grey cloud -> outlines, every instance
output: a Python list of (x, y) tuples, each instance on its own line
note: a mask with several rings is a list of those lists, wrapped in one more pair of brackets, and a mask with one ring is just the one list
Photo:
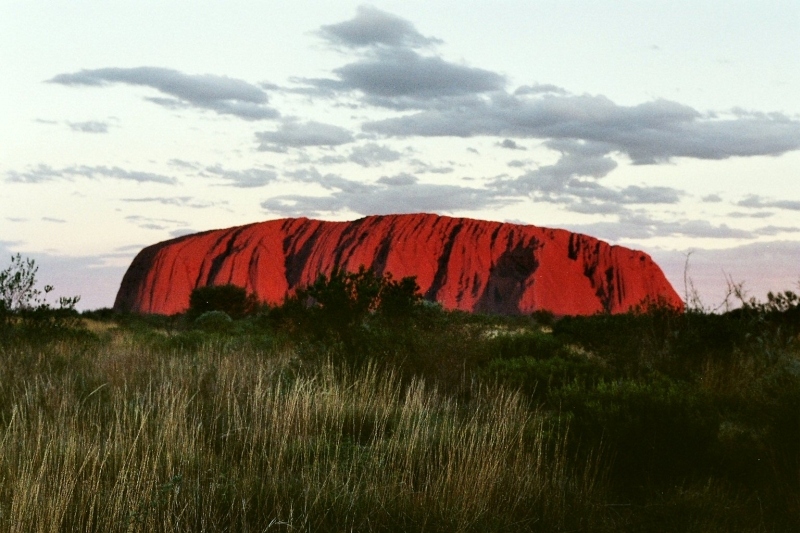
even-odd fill
[(529, 161), (517, 160), (512, 160), (507, 163), (508, 166), (514, 168), (520, 168), (525, 166), (529, 164), (530, 163)]
[(419, 181), (417, 177), (407, 173), (401, 173), (394, 176), (383, 176), (377, 180), (379, 184), (380, 183), (392, 186), (401, 186), (414, 185)]
[(722, 201), (722, 199), (720, 195), (716, 194), (712, 194), (705, 196), (700, 199), (704, 202), (711, 203), (718, 203)]
[(425, 212), (446, 212), (456, 210), (487, 208), (512, 203), (511, 201), (500, 201), (482, 190), (448, 185), (418, 185), (388, 188), (376, 188), (365, 194), (354, 194), (341, 191), (334, 192), (331, 196), (319, 197), (292, 195), (277, 197), (265, 201), (261, 204), (264, 209), (290, 216), (319, 216), (324, 213), (330, 213), (348, 209), (360, 214), (379, 214)]
[(260, 88), (245, 81), (211, 74), (199, 75), (190, 75), (171, 69), (155, 67), (139, 67), (135, 68), (104, 68), (60, 74), (52, 78), (49, 82), (72, 86), (88, 86), (101, 87), (113, 83), (122, 83), (131, 85), (151, 87), (172, 98), (148, 98), (153, 102), (166, 107), (184, 107), (189, 106), (210, 110), (223, 115), (233, 115), (246, 120), (257, 120), (275, 118), (280, 114), (267, 105), (267, 94)]
[(415, 172), (420, 173), (444, 174), (448, 174), (453, 172), (453, 166), (434, 166), (418, 159), (414, 159), (409, 162), (414, 166)]
[(261, 187), (273, 182), (277, 181), (277, 173), (271, 170), (267, 170), (254, 168), (242, 170), (241, 171), (224, 169), (218, 165), (212, 167), (210, 166), (205, 168), (205, 173), (226, 180), (229, 186), (240, 188), (252, 188)]
[(185, 226), (188, 224), (184, 221), (171, 219), (155, 218), (138, 215), (130, 215), (125, 217), (125, 219), (141, 228), (155, 230), (165, 230), (172, 226), (178, 225), (181, 226)]
[(757, 208), (774, 208), (790, 210), (800, 211), (800, 201), (788, 200), (769, 200), (757, 195), (751, 195), (746, 198), (738, 202), (735, 204), (742, 207)]
[(734, 238), (751, 238), (754, 234), (748, 231), (730, 227), (725, 223), (716, 226), (705, 220), (689, 220), (691, 221), (672, 223), (663, 223), (655, 225), (658, 234), (667, 235), (679, 235), (689, 237), (719, 238), (723, 239)]
[(708, 238), (753, 238), (753, 233), (748, 231), (730, 227), (726, 224), (715, 225), (706, 220), (696, 220), (668, 221), (658, 220), (642, 212), (622, 216), (620, 222), (625, 225), (633, 225), (645, 228), (651, 232), (651, 236), (678, 236)]
[(726, 224), (715, 225), (706, 220), (691, 220), (671, 221), (657, 220), (645, 214), (638, 213), (621, 217), (620, 222), (627, 225), (634, 225), (646, 228), (651, 232), (651, 236), (670, 236), (701, 237), (719, 239), (744, 239), (754, 237), (752, 232), (736, 228), (732, 228)]
[(571, 180), (569, 184), (557, 194), (538, 195), (537, 199), (563, 204), (569, 211), (587, 214), (625, 214), (630, 212), (626, 206), (648, 204), (673, 204), (679, 202), (684, 193), (675, 189), (666, 187), (652, 187), (630, 186), (620, 189), (612, 189), (591, 181)]
[(172, 185), (178, 183), (176, 178), (153, 173), (125, 170), (118, 167), (94, 166), (83, 166), (71, 167), (63, 171), (69, 174), (95, 178), (102, 177), (141, 182), (150, 182), (168, 184)]
[(448, 98), (449, 106), (458, 101), (455, 97), (470, 96), (502, 89), (506, 81), (501, 75), (487, 70), (454, 64), (435, 56), (423, 56), (411, 50), (392, 49), (378, 51), (374, 56), (351, 63), (334, 70), (339, 79), (310, 79), (304, 81), (322, 90), (335, 91), (361, 91), (370, 104), (399, 109), (429, 107), (432, 100)]
[(42, 217), (42, 221), (54, 223), (66, 223), (66, 220), (57, 218), (49, 217)]
[(284, 152), (289, 148), (302, 148), (316, 146), (335, 146), (349, 143), (354, 141), (353, 135), (347, 130), (338, 126), (312, 121), (303, 123), (289, 120), (283, 122), (278, 130), (274, 131), (257, 132), (256, 136), (260, 143), (258, 149), (262, 151), (269, 151)]
[(727, 214), (728, 217), (735, 218), (768, 218), (776, 215), (772, 212), (764, 211), (754, 213), (736, 212), (731, 212)]
[(383, 163), (396, 161), (400, 158), (402, 154), (385, 146), (374, 143), (369, 143), (362, 146), (353, 148), (349, 157), (349, 160), (358, 164), (364, 167), (372, 167), (379, 166)]
[(620, 202), (632, 204), (674, 204), (679, 202), (684, 193), (674, 188), (657, 186), (652, 187), (628, 186), (620, 191)]
[(132, 244), (128, 245), (121, 246), (113, 248), (116, 253), (122, 253), (139, 252), (143, 248), (147, 246), (147, 244)]
[(355, 17), (350, 20), (335, 24), (322, 26), (319, 32), (321, 36), (335, 44), (356, 48), (368, 47), (378, 45), (394, 47), (420, 47), (442, 42), (437, 39), (426, 37), (419, 33), (409, 21), (369, 6), (360, 6)]
[(315, 159), (309, 158), (297, 161), (301, 163), (311, 162), (322, 165), (327, 165), (342, 164), (348, 162), (350, 158), (340, 155), (335, 155), (327, 154), (322, 156)]
[(171, 110), (179, 110), (191, 108), (191, 104), (174, 98), (152, 97), (146, 97), (143, 99), (150, 102)]
[(503, 77), (493, 72), (449, 63), (438, 57), (425, 57), (413, 52), (403, 51), (382, 53), (375, 59), (350, 64), (335, 70), (347, 87), (360, 90), (367, 94), (386, 97), (407, 96), (426, 98), (478, 93), (501, 89), (505, 83)]
[(518, 145), (514, 140), (510, 139), (504, 139), (503, 141), (498, 143), (497, 145), (502, 148), (514, 150), (526, 150), (526, 148)]
[(774, 236), (779, 234), (788, 233), (796, 233), (800, 232), (800, 227), (783, 226), (779, 226), (770, 225), (755, 229), (756, 234), (764, 236)]
[(74, 131), (82, 132), (87, 133), (108, 133), (108, 124), (104, 122), (96, 121), (88, 121), (86, 122), (67, 122), (68, 126)]
[(349, 180), (332, 173), (322, 174), (315, 168), (309, 168), (286, 172), (286, 176), (296, 181), (303, 183), (310, 183), (319, 185), (329, 190), (339, 190), (349, 194), (363, 194), (371, 191), (371, 186), (354, 180)]
[(198, 231), (188, 228), (181, 228), (179, 229), (173, 230), (169, 232), (169, 236), (173, 238), (181, 237), (183, 236), (192, 234), (197, 232)]
[(186, 169), (193, 170), (198, 170), (202, 167), (199, 163), (195, 163), (178, 159), (171, 159), (168, 163), (173, 166)]
[(178, 182), (176, 178), (153, 173), (137, 171), (129, 171), (118, 167), (96, 166), (88, 166), (84, 165), (68, 167), (61, 169), (54, 169), (46, 165), (40, 165), (25, 172), (9, 171), (5, 181), (20, 183), (40, 183), (62, 179), (71, 179), (75, 177), (83, 177), (91, 179), (108, 178), (141, 182), (150, 182), (174, 185)]
[(448, 212), (456, 210), (469, 210), (509, 205), (518, 201), (490, 190), (448, 185), (418, 184), (413, 176), (403, 174), (391, 177), (383, 177), (375, 184), (365, 184), (348, 180), (334, 175), (321, 175), (315, 170), (293, 173), (300, 181), (321, 183), (333, 192), (327, 196), (283, 195), (264, 200), (261, 205), (265, 210), (285, 216), (320, 216), (324, 214), (348, 210), (364, 215), (373, 214), (428, 212)]
[[(618, 166), (612, 154), (626, 154), (635, 164), (656, 163), (679, 157), (714, 159), (753, 155), (775, 155), (800, 147), (800, 121), (792, 121), (781, 115), (744, 115), (732, 119), (710, 118), (687, 106), (663, 100), (632, 106), (620, 106), (601, 96), (559, 96), (551, 94), (520, 97), (492, 92), (487, 98), (474, 98), (471, 105), (437, 107), (414, 114), (363, 124), (364, 131), (393, 136), (461, 136), (492, 135), (506, 139), (508, 148), (517, 145), (509, 136), (546, 139), (543, 145), (562, 154), (556, 163), (533, 169), (514, 179), (498, 178), (491, 183), (493, 189), (507, 193), (533, 195), (536, 199), (564, 204), (572, 211), (587, 213), (626, 213), (623, 206), (633, 204), (675, 204), (685, 193), (668, 187), (630, 187), (615, 190), (596, 183)], [(743, 206), (800, 209), (800, 202), (784, 201), (765, 201), (756, 197), (744, 201)], [(675, 230), (731, 236), (743, 236), (743, 232), (729, 228), (713, 228), (685, 225)]]
[(160, 204), (180, 207), (201, 208), (205, 208), (228, 203), (227, 201), (217, 202), (204, 202), (195, 200), (192, 196), (180, 196), (178, 197), (153, 197), (131, 198), (124, 198), (120, 200), (127, 203), (156, 203)]
[(724, 159), (736, 156), (777, 155), (800, 148), (800, 122), (780, 115), (735, 117), (724, 119), (705, 116), (688, 106), (665, 100), (658, 100), (633, 106), (621, 106), (602, 96), (564, 96), (546, 95), (532, 98), (493, 93), (488, 99), (474, 99), (472, 105), (425, 110), (411, 115), (364, 123), (364, 131), (391, 136), (444, 136), (467, 137), (486, 135), (502, 137), (510, 136), (571, 141), (580, 140), (605, 146), (605, 153), (616, 152), (625, 153), (635, 164), (653, 164), (679, 157), (706, 159)]
[(425, 167), (420, 170), (420, 172), (437, 174), (448, 174), (452, 173), (454, 169), (452, 167), (446, 166), (437, 167), (429, 166), (430, 167)]
[(627, 210), (621, 205), (609, 202), (595, 202), (584, 200), (574, 201), (570, 200), (563, 203), (568, 204), (567, 209), (572, 212), (584, 214), (600, 215), (619, 214)]
[(551, 146), (552, 148), (562, 150), (562, 156), (557, 162), (551, 165), (546, 165), (530, 171), (513, 180), (504, 180), (500, 183), (503, 187), (512, 189), (524, 194), (534, 191), (549, 193), (561, 192), (568, 188), (570, 184), (581, 186), (574, 178), (582, 176), (598, 179), (605, 176), (617, 167), (617, 163), (613, 159), (602, 154), (600, 150), (590, 145), (595, 143), (575, 143), (571, 148), (573, 152), (564, 152), (568, 148), (562, 143), (556, 143), (560, 146)]
[(68, 175), (60, 171), (53, 169), (46, 165), (39, 165), (25, 172), (9, 171), (6, 176), (6, 181), (14, 183), (40, 183), (62, 179), (69, 179)]
[(551, 149), (562, 153), (562, 155), (573, 154), (585, 157), (601, 157), (606, 155), (614, 150), (614, 145), (604, 141), (574, 139), (568, 138), (553, 138), (543, 142), (544, 146)]
[(705, 220), (662, 221), (643, 213), (624, 211), (618, 215), (618, 221), (601, 222), (584, 224), (568, 224), (567, 228), (571, 230), (589, 234), (612, 241), (618, 241), (622, 239), (647, 239), (655, 237), (675, 236), (699, 238), (728, 239), (742, 239), (755, 237), (756, 233), (731, 227), (726, 224), (715, 225)]
[(561, 95), (566, 95), (570, 93), (566, 89), (550, 84), (535, 84), (533, 85), (523, 85), (516, 89), (513, 94), (518, 96), (542, 94), (548, 94), (546, 93)]

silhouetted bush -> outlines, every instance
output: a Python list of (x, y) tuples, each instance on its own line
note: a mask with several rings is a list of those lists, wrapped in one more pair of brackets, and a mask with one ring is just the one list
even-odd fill
[(111, 308), (106, 307), (92, 310), (86, 310), (81, 312), (81, 317), (88, 318), (93, 320), (102, 321), (112, 321), (118, 319), (122, 314)]
[(743, 347), (749, 331), (740, 320), (734, 320), (730, 316), (695, 312), (680, 313), (671, 308), (655, 307), (642, 312), (634, 312), (617, 315), (602, 314), (584, 317), (566, 317), (558, 321), (553, 328), (554, 336), (564, 342), (578, 345), (602, 357), (626, 376), (647, 375), (655, 369), (681, 379), (691, 379), (708, 359), (723, 361), (730, 358), (737, 347)]
[(259, 310), (257, 297), (253, 294), (248, 295), (245, 289), (235, 285), (228, 284), (226, 285), (211, 285), (194, 289), (190, 296), (189, 308), (187, 315), (189, 319), (193, 320), (205, 313), (212, 311), (220, 311), (225, 313), (233, 319), (240, 319)]
[(613, 452), (613, 481), (626, 490), (677, 483), (691, 475), (702, 476), (710, 473), (712, 447), (716, 440), (720, 420), (710, 397), (703, 391), (659, 375), (647, 380), (628, 380), (602, 381), (596, 385), (587, 387), (577, 381), (558, 390), (551, 401), (558, 401), (563, 412), (571, 417), (570, 428), (587, 444), (602, 445)]

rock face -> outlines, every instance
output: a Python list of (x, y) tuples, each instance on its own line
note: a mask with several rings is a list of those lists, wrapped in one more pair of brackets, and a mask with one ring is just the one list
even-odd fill
[(653, 260), (643, 252), (610, 245), (595, 238), (563, 230), (424, 214), (406, 215), (372, 216), (350, 222), (328, 222), (303, 218), (276, 220), (185, 236), (149, 246), (137, 255), (124, 277), (115, 302), (115, 310), (146, 313), (173, 314), (187, 310), (192, 289), (208, 285), (234, 284), (256, 293), (261, 300), (276, 305), (297, 288), (314, 282), (320, 273), (328, 274), (336, 267), (355, 271), (362, 265), (373, 268), (378, 274), (391, 273), (395, 279), (414, 275), (426, 299), (438, 301), (448, 309), (516, 315), (545, 309), (559, 315), (585, 315), (605, 311), (619, 314), (648, 301), (662, 301), (681, 309), (683, 303)]

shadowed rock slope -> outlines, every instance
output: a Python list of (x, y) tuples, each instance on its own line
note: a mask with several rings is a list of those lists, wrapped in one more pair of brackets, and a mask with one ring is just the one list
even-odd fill
[(381, 274), (390, 272), (395, 279), (414, 275), (426, 299), (437, 301), (448, 309), (516, 315), (545, 309), (559, 315), (583, 315), (606, 311), (619, 314), (648, 301), (663, 301), (680, 309), (683, 303), (659, 268), (646, 253), (612, 245), (591, 237), (557, 229), (424, 214), (369, 216), (352, 222), (328, 222), (303, 218), (275, 220), (185, 236), (149, 246), (137, 254), (122, 281), (114, 306), (116, 310), (146, 313), (173, 314), (187, 310), (192, 289), (208, 285), (235, 284), (257, 294), (262, 301), (277, 305), (297, 288), (314, 282), (319, 274), (328, 274), (336, 267), (354, 271), (363, 265)]

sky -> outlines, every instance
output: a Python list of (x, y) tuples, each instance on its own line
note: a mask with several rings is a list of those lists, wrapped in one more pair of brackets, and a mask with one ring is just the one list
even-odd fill
[(295, 0), (291, 2), (215, 1), (0, 0), (0, 270), (15, 252), (37, 260), (41, 282), (56, 285), (55, 295), (81, 295), (80, 309), (110, 308), (126, 268), (141, 247), (189, 233), (287, 217), (351, 220), (375, 214), (424, 212), (568, 229), (651, 254), (681, 296), (694, 289), (707, 309), (721, 306), (729, 283), (743, 283), (748, 295), (763, 299), (767, 291), (800, 290), (800, 4), (794, 0), (750, 1), (413, 0), (364, 2)]

